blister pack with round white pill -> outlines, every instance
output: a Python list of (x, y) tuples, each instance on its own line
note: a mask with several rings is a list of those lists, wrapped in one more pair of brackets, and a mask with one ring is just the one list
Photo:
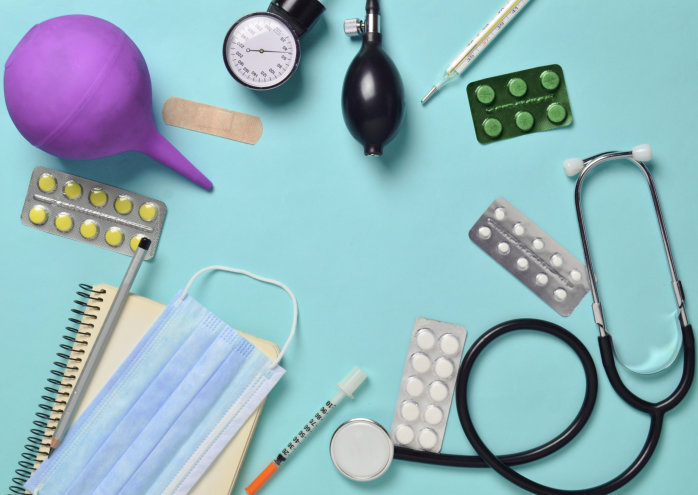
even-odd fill
[(569, 316), (590, 289), (585, 265), (563, 247), (505, 199), (499, 197), (490, 206), (470, 230), (469, 235), (471, 240), (523, 283), (562, 316)]
[(391, 430), (391, 436), (396, 445), (418, 450), (439, 452), (441, 448), (451, 404), (459, 364), (467, 333), (464, 327), (449, 323), (423, 318), (418, 318), (415, 323), (408, 352)]
[(163, 202), (98, 182), (44, 167), (36, 167), (32, 174), (20, 219), (26, 225), (47, 232), (83, 242), (128, 255), (134, 255), (142, 237), (147, 237), (151, 242), (145, 259), (153, 258), (156, 250), (166, 214), (166, 206)]

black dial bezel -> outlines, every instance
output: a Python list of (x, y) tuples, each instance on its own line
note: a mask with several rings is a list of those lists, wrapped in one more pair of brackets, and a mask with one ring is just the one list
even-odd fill
[[(237, 82), (250, 89), (262, 91), (275, 88), (287, 82), (293, 75), (297, 69), (300, 61), (300, 48), (299, 37), (291, 25), (282, 17), (276, 14), (269, 12), (260, 11), (248, 14), (238, 19), (229, 29), (224, 39), (222, 53), (225, 66), (229, 73)], [(237, 26), (247, 19), (254, 16), (264, 16), (271, 17), (283, 23), (288, 28), (292, 35), (296, 48), (296, 54), (294, 62), (287, 76), (277, 83), (271, 86), (261, 87), (253, 85), (243, 80), (236, 75), (228, 63), (226, 47), (228, 46), (228, 41), (231, 35)]]

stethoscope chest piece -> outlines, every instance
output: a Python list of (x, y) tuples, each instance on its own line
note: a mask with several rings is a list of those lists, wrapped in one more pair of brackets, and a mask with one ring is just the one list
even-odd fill
[(362, 418), (356, 418), (343, 423), (333, 434), (330, 444), (330, 456), (335, 466), (344, 476), (355, 481), (370, 481), (376, 479), (386, 472), (392, 461), (394, 453), (394, 446), (387, 431), (380, 425), (373, 420)]

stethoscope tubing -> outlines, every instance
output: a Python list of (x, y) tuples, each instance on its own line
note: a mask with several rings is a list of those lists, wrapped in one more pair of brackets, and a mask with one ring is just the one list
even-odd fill
[[(511, 466), (530, 462), (550, 455), (569, 443), (584, 427), (592, 414), (598, 390), (598, 380), (593, 360), (584, 345), (572, 333), (553, 323), (532, 319), (511, 320), (491, 328), (477, 340), (466, 354), (459, 368), (455, 390), (457, 411), (464, 433), (476, 452), (476, 456), (453, 455), (419, 451), (399, 447), (395, 448), (395, 458), (432, 464), (463, 467), (490, 467), (514, 484), (530, 492), (542, 495), (597, 495), (610, 493), (629, 483), (646, 465), (659, 442), (664, 414), (678, 405), (690, 390), (695, 375), (695, 338), (685, 310), (683, 289), (677, 275), (656, 188), (648, 168), (643, 162), (635, 160), (635, 149), (630, 152), (609, 152), (596, 155), (584, 160), (573, 159), (572, 170), (578, 165), (580, 172), (575, 189), (575, 203), (581, 238), (592, 294), (594, 319), (600, 330), (599, 345), (602, 363), (610, 384), (621, 399), (633, 408), (650, 416), (650, 425), (644, 445), (635, 459), (622, 473), (607, 482), (591, 488), (572, 490), (558, 489), (540, 484), (514, 471)], [(619, 159), (627, 159), (639, 168), (646, 179), (655, 211), (668, 264), (674, 293), (678, 309), (683, 343), (683, 370), (681, 378), (674, 391), (661, 401), (649, 402), (632, 393), (623, 382), (617, 369), (611, 336), (607, 331), (596, 283), (596, 278), (587, 238), (582, 209), (581, 192), (584, 179), (591, 170), (602, 163)], [(497, 456), (483, 442), (472, 421), (467, 400), (468, 384), (473, 365), (482, 351), (499, 337), (518, 330), (532, 330), (545, 333), (564, 341), (575, 353), (583, 365), (586, 382), (586, 392), (580, 410), (570, 425), (559, 435), (543, 445), (520, 453)], [(648, 145), (643, 145), (644, 151), (637, 156), (651, 156)]]
[[(568, 444), (584, 427), (592, 414), (598, 390), (598, 378), (592, 357), (578, 338), (564, 328), (546, 321), (533, 319), (519, 319), (502, 323), (485, 332), (470, 348), (459, 367), (455, 390), (457, 412), (465, 435), (476, 452), (476, 456), (442, 454), (395, 447), (395, 459), (457, 467), (491, 467), (506, 479), (527, 491), (542, 495), (599, 495), (613, 492), (630, 482), (646, 465), (659, 442), (664, 414), (677, 405), (687, 394), (692, 384), (695, 367), (695, 351), (693, 331), (690, 325), (682, 327), (684, 342), (684, 362), (682, 378), (674, 391), (665, 399), (656, 403), (647, 402), (633, 394), (622, 382), (615, 365), (611, 335), (599, 337), (602, 361), (611, 385), (621, 398), (632, 407), (649, 415), (650, 424), (646, 440), (639, 454), (627, 468), (612, 480), (591, 488), (572, 490), (559, 489), (540, 484), (514, 471), (511, 466), (532, 462), (552, 454)], [(474, 363), (485, 348), (499, 337), (518, 330), (533, 330), (548, 334), (561, 340), (573, 350), (583, 366), (586, 382), (586, 391), (580, 410), (572, 422), (562, 433), (543, 445), (519, 453), (497, 456), (483, 442), (471, 419), (467, 398), (469, 380)]]

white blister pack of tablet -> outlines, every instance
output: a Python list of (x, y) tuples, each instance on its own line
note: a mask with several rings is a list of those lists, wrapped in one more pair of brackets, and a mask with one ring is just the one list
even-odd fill
[(418, 318), (415, 322), (405, 365), (391, 430), (391, 436), (396, 445), (413, 449), (439, 452), (441, 448), (451, 404), (459, 364), (467, 333), (465, 328), (459, 325), (423, 318)]
[(589, 290), (589, 285), (586, 266), (504, 198), (497, 198), (469, 231), (470, 239), (562, 316), (569, 316)]

